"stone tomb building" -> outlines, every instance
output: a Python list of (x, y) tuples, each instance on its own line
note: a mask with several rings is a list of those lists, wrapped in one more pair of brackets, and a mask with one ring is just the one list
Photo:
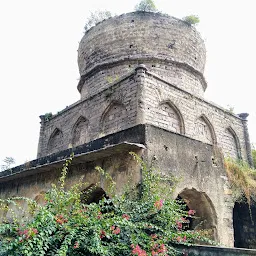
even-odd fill
[[(68, 185), (75, 184), (81, 177), (92, 185), (100, 181), (100, 190), (104, 190), (105, 183), (94, 170), (95, 166), (99, 165), (112, 175), (117, 184), (118, 191), (121, 191), (129, 176), (132, 175), (134, 184), (140, 181), (140, 168), (127, 152), (133, 151), (165, 172), (182, 178), (178, 185), (174, 196), (187, 200), (189, 208), (196, 210), (197, 219), (192, 228), (211, 230), (215, 240), (226, 246), (234, 247), (234, 233), (233, 216), (234, 206), (223, 163), (223, 155), (247, 161), (251, 164), (251, 152), (246, 120), (247, 114), (236, 115), (204, 99), (204, 95), (207, 85), (203, 74), (205, 65), (206, 53), (204, 42), (194, 27), (179, 19), (156, 13), (133, 12), (105, 20), (86, 32), (80, 43), (78, 51), (78, 64), (81, 77), (78, 86), (81, 99), (54, 116), (42, 116), (37, 159), (7, 171), (0, 173), (0, 198), (6, 198), (17, 195), (30, 197), (39, 201), (41, 197), (59, 177), (61, 164), (73, 151), (75, 155), (68, 177)], [(246, 247), (254, 247), (250, 244)]]

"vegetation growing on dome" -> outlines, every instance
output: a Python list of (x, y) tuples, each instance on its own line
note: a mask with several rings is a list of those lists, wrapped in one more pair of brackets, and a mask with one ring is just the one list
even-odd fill
[(184, 16), (183, 21), (184, 21), (191, 25), (197, 25), (200, 21), (199, 17), (196, 15), (190, 15), (185, 17)]
[(111, 17), (112, 17), (112, 16), (111, 12), (104, 10), (106, 11), (101, 11), (97, 10), (99, 11), (91, 12), (89, 17), (88, 17), (84, 27), (85, 31), (85, 32), (100, 22)]
[(155, 4), (153, 0), (141, 0), (141, 2), (135, 6), (135, 11), (151, 12), (156, 12), (158, 11)]

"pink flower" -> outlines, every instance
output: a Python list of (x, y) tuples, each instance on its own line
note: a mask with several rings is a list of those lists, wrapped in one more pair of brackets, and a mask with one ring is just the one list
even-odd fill
[(38, 230), (35, 228), (31, 228), (27, 229), (23, 230), (23, 231), (18, 229), (18, 235), (22, 237), (20, 238), (22, 241), (22, 238), (27, 240), (31, 237), (36, 236), (34, 235), (38, 234)]
[(178, 221), (176, 221), (178, 231), (179, 230), (183, 229), (182, 228), (182, 223)]
[(181, 242), (182, 238), (179, 236), (175, 239), (179, 242)]
[(101, 230), (100, 237), (101, 239), (105, 237), (106, 236), (106, 232), (103, 230)]
[(154, 203), (154, 207), (158, 210), (160, 210), (163, 206), (163, 200), (161, 200), (163, 199), (159, 200)]
[(73, 247), (75, 249), (79, 248), (79, 243), (76, 241)]
[(97, 219), (101, 219), (102, 215), (101, 211), (100, 213), (99, 211), (97, 218)]
[(132, 249), (132, 253), (133, 255), (142, 256), (147, 256), (147, 255), (146, 251), (142, 250), (139, 245), (134, 246), (133, 243), (131, 246), (133, 250)]
[(65, 218), (64, 217), (64, 216), (60, 214), (61, 215), (57, 214), (55, 217), (56, 222), (61, 225), (64, 223), (65, 223), (69, 220)]
[(112, 231), (112, 233), (118, 235), (120, 232), (121, 231), (119, 227), (116, 227), (115, 230)]
[(37, 234), (38, 232), (38, 230), (34, 228), (32, 230), (34, 234)]
[(167, 250), (164, 244), (158, 245), (160, 244), (153, 244), (153, 247), (151, 249), (151, 254), (154, 255), (162, 255), (164, 254), (165, 256), (164, 252), (165, 254)]
[(127, 220), (131, 219), (130, 218), (130, 216), (126, 214), (123, 214), (122, 217), (123, 218)]
[(188, 213), (189, 216), (193, 215), (197, 212), (194, 210), (189, 210)]

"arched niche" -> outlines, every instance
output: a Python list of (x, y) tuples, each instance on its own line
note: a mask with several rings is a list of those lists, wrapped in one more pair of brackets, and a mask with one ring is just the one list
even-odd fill
[(157, 112), (154, 118), (158, 125), (160, 127), (173, 132), (181, 134), (185, 134), (185, 127), (183, 117), (179, 109), (169, 100), (165, 100), (161, 102), (160, 103), (156, 111)]
[(121, 102), (117, 101), (112, 101), (103, 113), (100, 123), (101, 127), (103, 133), (107, 134), (114, 133), (118, 131), (119, 131), (126, 126), (127, 126), (127, 121), (128, 117), (126, 108), (125, 107)]
[(102, 188), (97, 186), (98, 185), (92, 184), (82, 191), (81, 198), (81, 202), (87, 204), (95, 203), (99, 203), (100, 200), (104, 198), (104, 197), (108, 199), (108, 197), (106, 193)]
[(194, 218), (191, 218), (190, 221), (188, 228), (191, 230), (200, 230), (204, 232), (212, 239), (216, 241), (217, 241), (217, 215), (214, 207), (212, 202), (206, 193), (198, 191), (194, 188), (190, 189), (186, 188), (185, 189), (181, 191), (178, 195), (178, 199), (181, 199), (182, 201), (185, 205), (187, 210), (194, 210), (195, 212)]
[(34, 201), (36, 201), (37, 204), (43, 206), (45, 203), (45, 196), (46, 192), (45, 191), (41, 191), (40, 193), (35, 196)]
[(18, 219), (22, 222), (27, 218), (31, 217), (31, 215), (29, 211), (28, 212), (29, 207), (29, 203), (24, 199), (20, 198), (21, 199), (12, 199), (8, 204), (8, 210), (6, 213), (5, 218), (7, 222), (12, 222), (16, 219)]
[(208, 144), (215, 145), (217, 144), (216, 134), (215, 133), (214, 128), (208, 118), (203, 114), (195, 121), (195, 127), (194, 138), (198, 140)]
[(88, 121), (85, 117), (81, 116), (77, 119), (77, 120), (73, 127), (72, 132), (72, 146), (75, 147), (79, 145), (81, 145), (87, 142), (88, 140)]
[(237, 135), (233, 128), (229, 126), (225, 131), (224, 135), (223, 146), (223, 152), (226, 157), (230, 157), (236, 159), (241, 159), (241, 149), (239, 140)]
[(63, 143), (63, 134), (61, 130), (57, 128), (55, 128), (50, 137), (48, 143), (48, 153), (53, 153), (59, 151), (59, 150), (61, 147)]

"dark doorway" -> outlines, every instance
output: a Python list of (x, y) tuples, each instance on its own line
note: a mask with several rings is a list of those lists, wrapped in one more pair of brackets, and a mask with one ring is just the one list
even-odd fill
[(108, 199), (108, 198), (105, 191), (100, 187), (95, 186), (97, 185), (92, 184), (84, 190), (82, 191), (81, 200), (83, 203), (88, 204), (95, 203), (99, 203), (100, 200), (104, 198), (104, 197)]
[(240, 203), (236, 202), (233, 209), (233, 216), (234, 238), (234, 246), (240, 248), (256, 249), (256, 223), (255, 225), (256, 219), (256, 206), (251, 204), (250, 209), (247, 203), (243, 202)]

